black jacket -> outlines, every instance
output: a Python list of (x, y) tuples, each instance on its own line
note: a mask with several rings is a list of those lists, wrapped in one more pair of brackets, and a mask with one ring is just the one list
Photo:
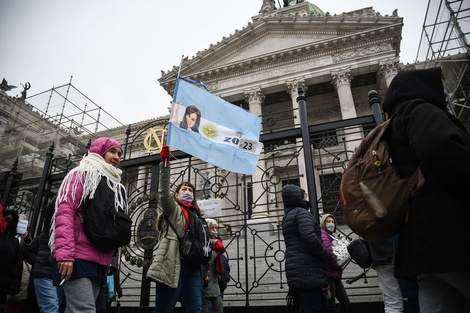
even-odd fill
[(25, 258), (28, 263), (33, 265), (32, 267), (31, 274), (32, 278), (48, 278), (52, 279), (52, 259), (50, 249), (48, 244), (49, 242), (49, 237), (50, 227), (52, 219), (55, 209), (55, 202), (56, 198), (54, 197), (48, 204), (46, 209), (44, 223), (44, 228), (40, 235), (34, 240), (30, 247), (27, 248), (25, 252)]
[(285, 267), (287, 280), (289, 287), (297, 289), (313, 289), (322, 288), (327, 286), (327, 268), (328, 254), (322, 243), (320, 226), (311, 213), (305, 209), (305, 205), (302, 200), (300, 188), (294, 185), (285, 185), (282, 190), (282, 194), (285, 210), (285, 215), (282, 222), (282, 228), (286, 249), (286, 258)]
[(411, 199), (408, 222), (400, 229), (398, 247), (395, 262), (395, 273), (397, 277), (413, 279), (417, 275), (426, 273), (469, 272), (468, 260), (459, 256), (470, 254), (470, 229), (467, 224), (470, 219), (470, 207), (468, 199), (468, 180), (470, 176), (470, 136), (461, 123), (453, 116), (446, 111), (446, 102), (441, 77), (441, 69), (436, 69), (400, 72), (394, 79), (389, 87), (382, 107), (389, 115), (394, 114), (389, 134), (389, 144), (393, 160), (400, 176), (409, 178), (419, 165), (425, 178), (425, 185), (421, 195)]
[[(14, 281), (18, 274), (21, 263), (19, 263), (19, 243), (16, 237), (16, 228), (18, 221), (18, 213), (13, 210), (4, 210), (3, 214), (6, 216), (11, 214), (13, 217), (13, 221), (9, 222), (7, 228), (2, 236), (0, 236), (0, 304), (5, 303), (7, 294), (11, 294), (18, 293), (14, 285)], [(21, 276), (21, 271), (19, 275)]]

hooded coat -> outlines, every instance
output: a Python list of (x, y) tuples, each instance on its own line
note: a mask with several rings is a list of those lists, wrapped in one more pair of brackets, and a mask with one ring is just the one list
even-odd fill
[[(383, 103), (383, 109), (390, 116), (394, 114), (388, 134), (389, 147), (399, 176), (410, 177), (419, 165), (425, 179), (425, 184), (421, 193), (410, 200), (409, 219), (400, 229), (398, 246), (395, 258), (395, 273), (397, 277), (413, 279), (420, 274), (454, 272), (469, 272), (468, 259), (454, 255), (470, 255), (470, 229), (467, 224), (470, 219), (470, 209), (467, 196), (468, 192), (467, 182), (470, 175), (470, 136), (458, 119), (446, 111), (446, 101), (442, 81), (440, 68), (426, 70), (406, 71), (399, 73), (390, 84)], [(457, 217), (452, 219), (443, 219), (444, 216)], [(453, 230), (451, 231), (438, 231), (444, 228)]]
[(287, 280), (289, 287), (297, 289), (315, 289), (322, 288), (327, 286), (327, 270), (328, 254), (322, 243), (320, 226), (311, 213), (305, 209), (305, 205), (302, 199), (300, 188), (294, 185), (285, 185), (282, 190), (282, 195), (285, 213), (282, 223), (282, 228), (286, 249), (286, 258), (285, 267)]
[(337, 237), (333, 233), (328, 230), (325, 222), (328, 217), (332, 217), (335, 221), (335, 227), (334, 231), (336, 231), (336, 220), (333, 215), (329, 214), (324, 214), (321, 219), (321, 236), (324, 246), (328, 253), (328, 262), (327, 277), (332, 277), (337, 281), (341, 281), (343, 270), (338, 264), (337, 260), (332, 248), (332, 244), (333, 238), (330, 236)]

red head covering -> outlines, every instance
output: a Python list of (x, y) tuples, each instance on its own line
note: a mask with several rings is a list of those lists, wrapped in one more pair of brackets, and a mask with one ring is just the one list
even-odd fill
[(120, 144), (116, 141), (110, 138), (103, 137), (96, 139), (91, 145), (89, 150), (91, 153), (95, 153), (98, 154), (103, 157), (106, 153), (109, 150), (114, 147), (119, 147), (122, 152), (122, 148)]

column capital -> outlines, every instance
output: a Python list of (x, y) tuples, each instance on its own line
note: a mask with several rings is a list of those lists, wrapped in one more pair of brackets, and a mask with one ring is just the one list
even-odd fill
[(351, 77), (349, 69), (343, 69), (345, 70), (340, 70), (332, 72), (331, 73), (333, 79), (332, 80), (332, 84), (336, 86), (334, 87), (338, 87), (342, 85), (346, 85), (350, 86), (350, 84), (353, 78)]
[(260, 87), (253, 87), (255, 88), (248, 89), (243, 91), (245, 95), (246, 102), (249, 104), (256, 102), (262, 103), (264, 101), (265, 97)]
[(399, 68), (399, 63), (397, 59), (398, 58), (394, 58), (383, 62), (379, 62), (380, 68), (380, 74), (382, 74), (386, 79), (390, 76), (394, 76), (398, 74)]
[(298, 84), (301, 83), (301, 87), (305, 95), (308, 89), (308, 88), (305, 83), (305, 79), (303, 78), (298, 78), (300, 79), (295, 79), (286, 81), (287, 89), (287, 91), (291, 96), (296, 97), (298, 96)]

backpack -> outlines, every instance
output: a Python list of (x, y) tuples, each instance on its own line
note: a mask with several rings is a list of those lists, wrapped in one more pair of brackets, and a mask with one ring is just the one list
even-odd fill
[(356, 238), (358, 239), (354, 239), (348, 246), (347, 249), (349, 253), (352, 258), (361, 268), (366, 269), (372, 266), (372, 260), (371, 255), (369, 250), (369, 246), (368, 242), (360, 238)]
[(102, 251), (112, 251), (130, 243), (132, 221), (128, 215), (122, 210), (117, 210), (114, 201), (114, 197), (109, 197), (110, 190), (106, 181), (107, 177), (103, 177), (98, 186), (93, 199), (86, 199), (83, 208), (83, 217), (79, 215), (83, 225), (83, 231), (92, 244)]
[(184, 233), (183, 237), (179, 237), (174, 227), (166, 216), (164, 215), (166, 220), (177, 236), (179, 241), (179, 250), (181, 255), (190, 262), (198, 265), (207, 263), (210, 261), (212, 253), (212, 248), (210, 244), (209, 229), (207, 223), (204, 218), (201, 217), (194, 212), (183, 207), (181, 208), (187, 211), (188, 215), (189, 223), (187, 231)]
[(421, 173), (418, 167), (412, 177), (401, 179), (397, 174), (393, 166), (386, 142), (386, 130), (392, 118), (376, 127), (364, 138), (354, 153), (343, 173), (340, 189), (341, 200), (347, 225), (356, 233), (367, 240), (374, 240), (392, 236), (397, 233), (408, 212), (408, 201)]

